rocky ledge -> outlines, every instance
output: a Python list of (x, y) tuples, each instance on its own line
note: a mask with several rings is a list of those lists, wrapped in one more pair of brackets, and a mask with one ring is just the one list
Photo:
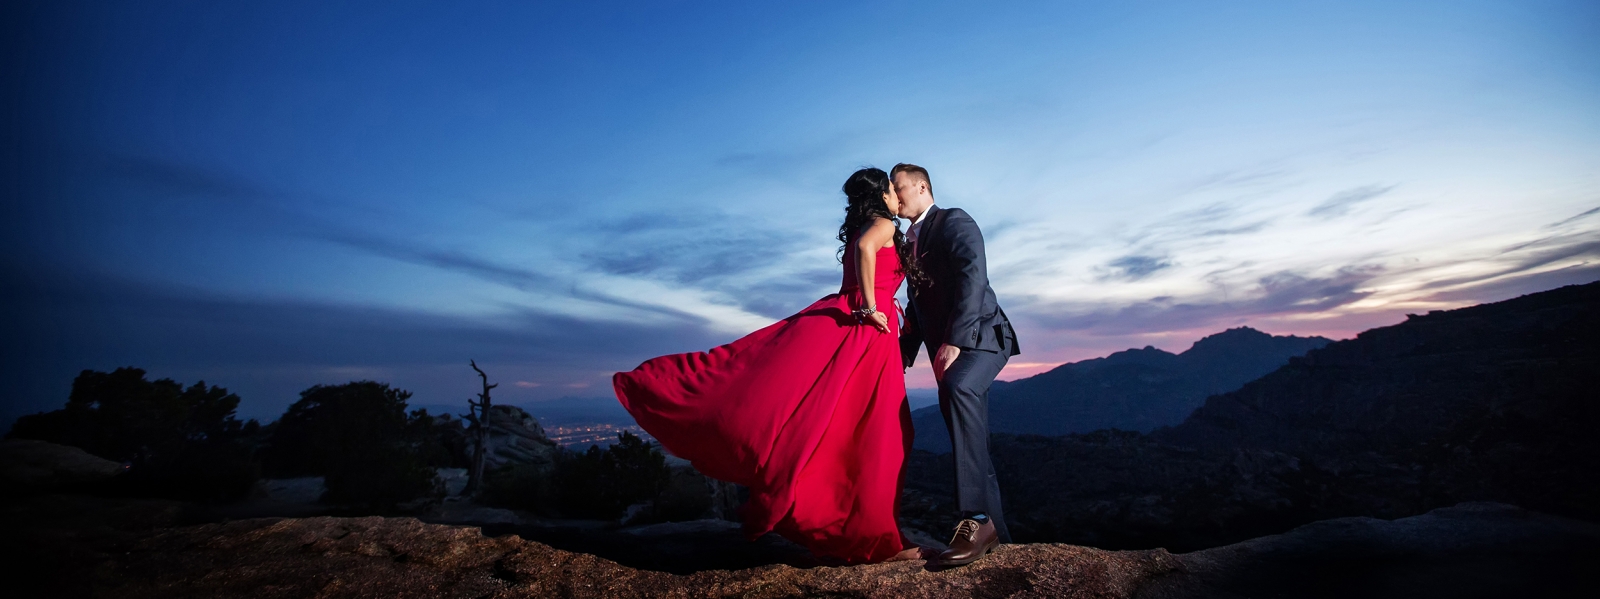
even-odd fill
[(1319, 522), (1283, 534), (1176, 556), (1163, 550), (1111, 551), (1061, 544), (1009, 545), (971, 567), (937, 571), (918, 561), (847, 567), (798, 568), (779, 564), (739, 570), (711, 570), (682, 575), (630, 568), (593, 555), (563, 551), (513, 535), (486, 537), (478, 528), (425, 523), (411, 518), (351, 518), (255, 519), (174, 527), (184, 514), (161, 502), (103, 504), (104, 500), (51, 496), (9, 506), (5, 538), (18, 572), (11, 580), (34, 582), (38, 596), (185, 597), (1083, 597), (1525, 597), (1577, 595), (1600, 551), (1600, 525), (1539, 514), (1500, 504), (1465, 504), (1395, 521), (1349, 518)]

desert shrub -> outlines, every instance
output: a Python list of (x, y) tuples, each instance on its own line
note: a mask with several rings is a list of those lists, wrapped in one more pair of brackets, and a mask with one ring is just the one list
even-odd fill
[(433, 491), (436, 470), (426, 465), (414, 451), (396, 451), (385, 456), (333, 461), (324, 479), (326, 490), (323, 500), (328, 503), (380, 506), (388, 506), (427, 495)]
[(171, 379), (148, 381), (144, 370), (125, 366), (109, 373), (84, 370), (75, 380), (66, 406), (61, 410), (21, 417), (7, 437), (33, 439), (79, 447), (99, 457), (129, 463), (129, 472), (111, 490), (133, 494), (203, 501), (221, 501), (240, 498), (248, 492), (259, 475), (249, 444), (260, 428), (255, 421), (241, 422), (234, 415), (240, 398), (221, 387), (209, 387), (202, 381), (186, 388)]
[(301, 396), (275, 424), (262, 464), (274, 476), (323, 476), (327, 492), (323, 500), (333, 503), (386, 506), (427, 494), (432, 490), (434, 471), (420, 451), (415, 427), (407, 418), (406, 403), (411, 393), (369, 380), (334, 386), (317, 385), (302, 392)]
[(409, 438), (413, 439), (418, 452), (425, 464), (437, 468), (469, 468), (468, 445), (465, 426), (462, 420), (454, 418), (449, 414), (431, 415), (424, 409), (411, 411), (407, 426)]
[(562, 512), (568, 516), (604, 519), (617, 519), (629, 505), (658, 497), (666, 487), (670, 476), (664, 455), (631, 433), (621, 432), (617, 443), (605, 451), (593, 445), (586, 452), (566, 455), (558, 463), (556, 473), (557, 501)]
[(497, 507), (525, 510), (549, 514), (555, 507), (552, 473), (548, 467), (542, 468), (529, 463), (505, 463), (485, 472), (482, 490), (479, 497), (480, 503)]
[(669, 480), (663, 491), (655, 498), (652, 513), (640, 522), (660, 522), (693, 520), (705, 517), (711, 511), (713, 499), (707, 478), (690, 468), (671, 469)]

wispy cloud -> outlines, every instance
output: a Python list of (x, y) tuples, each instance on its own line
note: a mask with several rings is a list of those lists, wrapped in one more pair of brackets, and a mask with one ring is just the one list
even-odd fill
[(1274, 164), (1225, 170), (1205, 176), (1191, 182), (1187, 187), (1186, 193), (1224, 189), (1246, 188), (1278, 183), (1291, 174), (1280, 166)]
[(1213, 237), (1239, 235), (1246, 235), (1259, 232), (1265, 229), (1272, 222), (1269, 220), (1262, 220), (1256, 222), (1231, 226), (1203, 230), (1196, 235), (1200, 237)]
[(1166, 259), (1152, 256), (1130, 255), (1114, 259), (1108, 264), (1109, 272), (1103, 279), (1140, 280), (1158, 271), (1171, 267), (1172, 263)]
[(1395, 189), (1396, 185), (1367, 185), (1341, 191), (1334, 194), (1307, 212), (1308, 216), (1323, 218), (1335, 218), (1347, 214), (1356, 205), (1377, 198)]
[[(695, 326), (748, 327), (748, 317), (735, 316), (736, 324), (713, 322), (716, 314), (728, 311), (720, 306), (700, 306), (693, 293), (672, 295), (670, 300), (600, 290), (588, 269), (569, 262), (547, 270), (511, 265), (466, 250), (435, 247), (415, 236), (384, 234), (319, 215), (308, 208), (297, 207), (296, 194), (254, 184), (215, 169), (143, 156), (106, 155), (105, 163), (112, 172), (160, 193), (176, 194), (186, 201), (199, 202), (227, 201), (271, 218), (256, 225), (272, 227), (278, 234), (328, 242), (372, 256), (463, 275), (547, 299), (538, 303), (555, 312), (564, 312), (561, 301), (597, 304), (625, 311), (612, 316), (622, 318), (633, 312), (676, 320)], [(588, 266), (601, 273), (627, 277), (642, 276), (689, 288), (709, 278), (732, 277), (761, 263), (747, 259), (753, 248), (793, 239), (778, 232), (753, 232), (735, 227), (732, 236), (714, 230), (719, 221), (692, 214), (659, 213), (632, 216), (607, 223), (598, 229), (612, 233), (614, 254), (594, 253)], [(646, 243), (636, 246), (627, 241), (642, 239)]]
[(1546, 225), (1545, 229), (1553, 229), (1560, 228), (1565, 226), (1595, 215), (1600, 214), (1600, 207), (1596, 207), (1560, 221)]
[(1352, 304), (1368, 296), (1371, 292), (1360, 289), (1363, 284), (1382, 274), (1381, 266), (1356, 265), (1341, 268), (1329, 275), (1313, 276), (1295, 272), (1278, 272), (1259, 278), (1249, 289), (1237, 290), (1215, 288), (1209, 293), (1191, 297), (1162, 296), (1129, 303), (1122, 302), (1099, 305), (1065, 304), (1030, 306), (1030, 314), (1053, 328), (1099, 335), (1114, 335), (1200, 329), (1230, 325), (1247, 318), (1292, 313), (1314, 313)]
[(801, 231), (785, 226), (757, 226), (740, 217), (723, 212), (700, 210), (681, 213), (647, 213), (598, 224), (592, 249), (579, 254), (584, 269), (619, 276), (643, 278), (713, 292), (745, 310), (771, 318), (781, 318), (799, 307), (797, 296), (815, 300), (818, 292), (838, 283), (839, 265), (820, 249), (834, 245), (827, 231)]
[(258, 201), (276, 195), (266, 189), (239, 178), (193, 164), (162, 159), (155, 156), (112, 152), (82, 153), (80, 158), (89, 161), (102, 172), (159, 192), (209, 200)]
[[(9, 314), (53, 315), (19, 322), (9, 343), (35, 347), (72, 347), (70, 354), (33, 356), (21, 361), (8, 360), (3, 378), (44, 377), (56, 384), (70, 381), (78, 370), (132, 365), (224, 383), (245, 397), (252, 413), (276, 414), (294, 398), (294, 392), (314, 384), (344, 382), (327, 377), (391, 377), (425, 397), (450, 397), (471, 388), (466, 360), (472, 357), (526, 393), (542, 393), (550, 386), (530, 381), (557, 381), (555, 386), (599, 383), (609, 371), (624, 370), (653, 355), (705, 349), (727, 341), (726, 336), (698, 326), (595, 321), (529, 311), (490, 321), (368, 306), (250, 298), (84, 273), (21, 272), (9, 268), (1, 275), (20, 284), (0, 298)], [(25, 401), (58, 402), (56, 397), (28, 397)], [(49, 409), (57, 406), (39, 403), (26, 409)], [(278, 402), (264, 409), (259, 402)]]
[(799, 243), (800, 236), (791, 231), (764, 229), (742, 226), (733, 217), (721, 217), (692, 222), (658, 223), (648, 228), (614, 229), (598, 250), (585, 253), (581, 257), (604, 272), (621, 275), (643, 275), (683, 284), (696, 284), (737, 277), (750, 271), (770, 268), (772, 262), (760, 260), (757, 256), (782, 257)]
[[(1531, 274), (1565, 262), (1572, 266), (1581, 266), (1587, 264), (1600, 264), (1600, 231), (1587, 231), (1576, 233), (1543, 237), (1506, 247), (1489, 260), (1480, 259), (1472, 262), (1481, 266), (1473, 274), (1464, 276), (1436, 276), (1424, 278), (1418, 285), (1418, 289), (1431, 290), (1470, 287), (1503, 277)], [(1575, 261), (1580, 264), (1570, 264)]]

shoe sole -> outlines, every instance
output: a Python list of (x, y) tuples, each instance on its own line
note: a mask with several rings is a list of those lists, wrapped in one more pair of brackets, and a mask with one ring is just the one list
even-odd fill
[(963, 566), (974, 562), (984, 557), (998, 547), (999, 543), (998, 538), (995, 541), (987, 545), (977, 554), (964, 560), (955, 561), (957, 560), (941, 561), (936, 563), (936, 567), (954, 567)]

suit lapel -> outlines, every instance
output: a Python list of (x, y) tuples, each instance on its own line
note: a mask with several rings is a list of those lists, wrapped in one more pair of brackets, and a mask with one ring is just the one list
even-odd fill
[(925, 242), (930, 241), (937, 232), (944, 219), (944, 212), (946, 211), (935, 206), (930, 207), (931, 212), (919, 231), (917, 247), (917, 256), (919, 260), (926, 256), (932, 246)]

